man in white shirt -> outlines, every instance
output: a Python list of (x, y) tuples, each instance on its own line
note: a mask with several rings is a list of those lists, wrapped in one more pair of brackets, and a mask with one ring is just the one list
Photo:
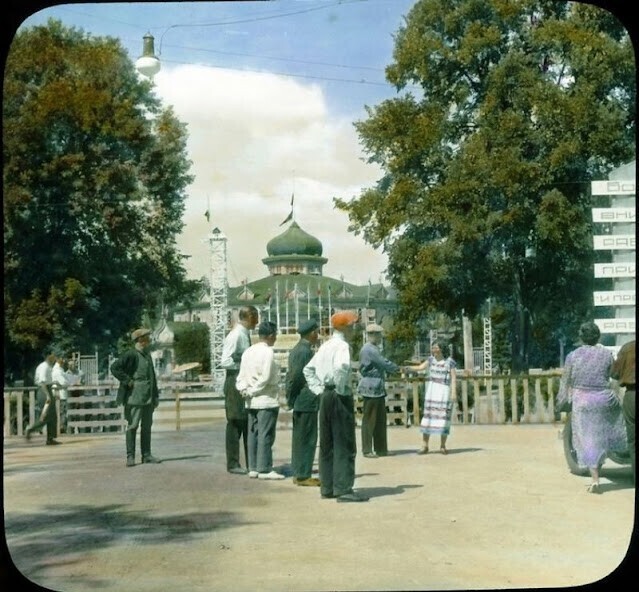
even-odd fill
[(258, 320), (258, 310), (253, 306), (248, 306), (240, 309), (238, 322), (224, 339), (220, 365), (226, 372), (224, 387), (226, 423), (225, 443), (227, 471), (236, 474), (247, 474), (247, 469), (241, 467), (239, 440), (243, 441), (245, 462), (248, 466), (248, 456), (247, 441), (248, 427), (247, 412), (243, 398), (236, 388), (236, 381), (239, 371), (241, 356), (251, 345), (249, 331), (256, 327)]
[(284, 475), (273, 470), (273, 461), (272, 448), (276, 435), (277, 420), (279, 412), (279, 379), (280, 369), (274, 358), (273, 346), (276, 340), (277, 326), (268, 320), (260, 324), (258, 328), (259, 342), (249, 347), (242, 355), (239, 373), (236, 382), (237, 389), (245, 399), (248, 412), (248, 457), (249, 477), (272, 480), (285, 479)]
[(331, 324), (334, 330), (331, 338), (323, 344), (303, 370), (309, 389), (320, 397), (319, 412), (319, 439), (320, 443), (319, 460), (320, 491), (322, 498), (337, 498), (337, 502), (368, 502), (368, 498), (354, 492), (356, 446), (354, 400), (351, 385), (351, 348), (349, 344), (355, 335), (358, 318), (357, 312), (349, 311), (341, 311), (331, 316)]
[(60, 429), (61, 433), (66, 433), (67, 423), (67, 410), (68, 388), (70, 384), (69, 376), (65, 368), (65, 358), (61, 355), (57, 355), (55, 363), (51, 371), (53, 384), (53, 389), (54, 395), (60, 400)]
[(47, 431), (46, 442), (47, 445), (56, 445), (61, 444), (54, 438), (57, 434), (57, 416), (52, 388), (52, 368), (56, 358), (55, 354), (49, 348), (45, 353), (44, 361), (39, 364), (35, 370), (34, 383), (37, 389), (36, 394), (36, 420), (34, 424), (27, 427), (25, 434), (26, 439), (30, 440), (32, 432), (40, 429), (45, 426)]

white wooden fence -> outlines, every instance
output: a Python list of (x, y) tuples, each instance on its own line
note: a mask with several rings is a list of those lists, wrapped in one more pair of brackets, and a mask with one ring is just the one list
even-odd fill
[[(555, 401), (559, 386), (560, 374), (555, 372), (524, 375), (457, 376), (457, 402), (452, 420), (456, 424), (554, 423), (560, 417), (555, 411)], [(154, 416), (154, 428), (179, 429), (210, 423), (215, 417), (224, 417), (222, 393), (213, 393), (211, 383), (193, 382), (161, 382), (160, 404)], [(93, 386), (70, 386), (67, 407), (67, 435), (124, 431), (123, 407), (115, 404), (117, 389), (115, 383)], [(425, 383), (423, 377), (389, 379), (386, 384), (388, 420), (389, 425), (419, 425)], [(35, 421), (35, 387), (4, 387), (4, 438), (23, 436), (27, 425)], [(290, 427), (291, 413), (282, 410), (279, 427)], [(356, 409), (358, 424), (361, 417), (362, 399), (356, 396)], [(59, 401), (55, 401), (59, 418)]]

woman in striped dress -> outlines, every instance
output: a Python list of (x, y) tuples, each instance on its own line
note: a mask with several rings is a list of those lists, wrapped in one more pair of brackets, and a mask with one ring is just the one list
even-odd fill
[(453, 404), (456, 400), (456, 362), (450, 357), (444, 358), (441, 342), (433, 342), (431, 349), (431, 356), (418, 366), (410, 367), (414, 371), (429, 370), (425, 394), (423, 415), (420, 425), (423, 441), (418, 454), (426, 454), (429, 450), (429, 441), (431, 434), (439, 435), (441, 439), (440, 450), (443, 454), (447, 454), (446, 443), (450, 429)]

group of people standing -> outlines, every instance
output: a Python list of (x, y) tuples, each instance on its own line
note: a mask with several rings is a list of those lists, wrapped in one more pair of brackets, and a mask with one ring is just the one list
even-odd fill
[[(331, 316), (332, 336), (318, 347), (319, 325), (311, 318), (298, 325), (299, 341), (290, 352), (285, 385), (286, 402), (293, 415), (291, 466), (295, 485), (320, 487), (321, 498), (335, 498), (339, 502), (361, 502), (369, 499), (354, 491), (356, 444), (352, 343), (358, 332), (358, 314), (352, 311), (340, 311)], [(278, 327), (270, 321), (259, 322), (258, 310), (252, 305), (240, 309), (238, 322), (224, 339), (221, 362), (226, 374), (224, 388), (226, 424), (225, 445), (227, 471), (259, 479), (280, 480), (286, 477), (273, 469), (273, 452), (279, 411), (280, 371), (273, 351)], [(588, 468), (592, 478), (587, 491), (600, 492), (599, 471), (609, 451), (629, 452), (635, 477), (635, 341), (626, 344), (615, 359), (609, 350), (599, 345), (600, 330), (594, 322), (582, 323), (579, 334), (582, 345), (567, 355), (557, 399), (559, 405), (571, 403), (571, 424), (578, 465)], [(371, 458), (388, 455), (385, 378), (388, 374), (428, 372), (420, 429), (423, 443), (417, 454), (428, 454), (431, 435), (440, 436), (440, 453), (446, 454), (453, 407), (456, 400), (456, 364), (450, 356), (444, 356), (442, 344), (433, 342), (430, 356), (419, 365), (399, 366), (382, 355), (380, 347), (383, 329), (374, 323), (366, 327), (366, 340), (359, 353), (359, 381), (356, 388), (363, 399), (361, 438), (363, 456)], [(159, 405), (159, 392), (150, 351), (151, 331), (142, 327), (131, 334), (134, 347), (115, 360), (110, 369), (119, 382), (117, 404), (123, 405), (126, 422), (126, 467), (135, 466), (136, 436), (139, 427), (142, 463), (161, 463), (151, 452), (151, 430), (154, 409)], [(28, 440), (33, 432), (46, 427), (46, 445), (58, 444), (54, 437), (58, 430), (54, 397), (66, 402), (67, 389), (73, 381), (61, 358), (49, 350), (35, 371), (36, 397), (38, 420), (25, 431)], [(617, 379), (625, 391), (622, 403), (610, 387), (610, 378)], [(311, 476), (319, 439), (319, 479)], [(251, 332), (257, 327), (258, 341), (251, 344)]]
[[(334, 498), (339, 502), (361, 502), (369, 499), (354, 491), (356, 444), (356, 429), (354, 398), (352, 390), (352, 342), (358, 331), (358, 315), (352, 311), (341, 311), (331, 316), (332, 336), (315, 350), (319, 335), (317, 322), (309, 318), (297, 327), (301, 338), (289, 354), (285, 388), (286, 403), (293, 414), (291, 463), (294, 483), (299, 486), (318, 486), (322, 498)], [(261, 479), (276, 480), (286, 478), (273, 469), (272, 447), (275, 439), (279, 402), (279, 368), (274, 359), (273, 347), (278, 329), (271, 321), (258, 324), (258, 310), (251, 306), (240, 309), (238, 322), (225, 338), (221, 363), (227, 372), (224, 386), (226, 417), (226, 459), (228, 472)], [(381, 326), (374, 324), (366, 326), (367, 340), (359, 354), (359, 381), (357, 390), (363, 398), (362, 449), (365, 457), (374, 458), (388, 454), (386, 431), (387, 418), (384, 382), (387, 374), (417, 372), (430, 368), (435, 380), (427, 389), (421, 427), (424, 445), (420, 452), (427, 452), (428, 439), (432, 433), (441, 435), (441, 451), (446, 452), (445, 444), (450, 428), (455, 377), (455, 364), (451, 358), (444, 359), (440, 345), (434, 344), (431, 357), (418, 366), (400, 366), (385, 358), (379, 348), (383, 331)], [(319, 438), (319, 479), (311, 475)], [(259, 342), (251, 346), (250, 331), (257, 327)], [(240, 441), (244, 444), (245, 469), (240, 463)]]

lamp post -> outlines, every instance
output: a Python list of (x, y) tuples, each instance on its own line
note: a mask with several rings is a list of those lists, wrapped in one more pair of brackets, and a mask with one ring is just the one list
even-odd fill
[(135, 61), (135, 66), (138, 72), (148, 78), (153, 78), (160, 70), (161, 66), (159, 58), (154, 54), (154, 37), (148, 32), (143, 38), (143, 54)]

